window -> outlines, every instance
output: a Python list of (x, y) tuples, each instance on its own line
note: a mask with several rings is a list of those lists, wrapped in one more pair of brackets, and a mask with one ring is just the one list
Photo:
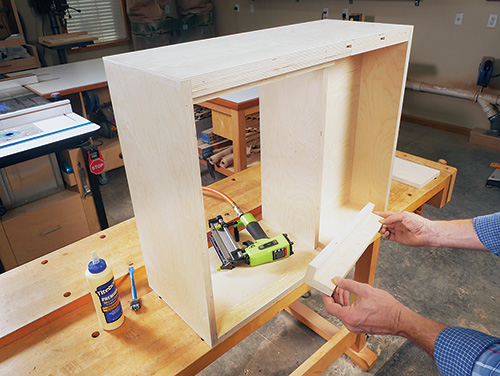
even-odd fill
[[(124, 19), (124, 10), (122, 4), (122, 0), (68, 0), (67, 2), (70, 7), (75, 9), (71, 9), (66, 12), (67, 28), (67, 32), (77, 32), (86, 31), (90, 35), (100, 38), (95, 43), (97, 44), (114, 42), (128, 39), (128, 35)], [(76, 9), (81, 11), (77, 13)]]

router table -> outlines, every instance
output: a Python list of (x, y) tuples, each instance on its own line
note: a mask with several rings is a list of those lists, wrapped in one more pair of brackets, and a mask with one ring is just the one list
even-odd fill
[[(110, 375), (133, 374), (192, 375), (201, 370), (280, 312), (285, 309), (328, 341), (322, 347), (294, 371), (294, 375), (320, 374), (344, 353), (365, 370), (369, 370), (376, 361), (376, 355), (365, 346), (366, 336), (350, 333), (344, 328), (340, 330), (297, 300), (311, 288), (304, 283), (259, 315), (223, 342), (211, 348), (165, 303), (149, 288), (134, 217), (133, 218), (0, 275), (0, 305), (4, 308), (0, 325), (0, 374), (89, 374)], [(92, 250), (97, 250), (100, 257), (104, 258), (113, 269), (126, 319), (124, 324), (114, 331), (106, 332), (99, 326), (84, 275)], [(397, 151), (398, 157), (440, 170), (440, 175), (422, 188), (417, 189), (393, 180), (389, 200), (389, 211), (418, 211), (427, 203), (440, 208), (450, 200), (456, 175), (454, 168)], [(213, 184), (214, 188), (222, 190), (238, 202), (242, 210), (258, 216), (260, 209), (260, 166), (255, 166)], [(374, 280), (380, 239), (378, 235), (358, 261), (355, 268), (355, 280), (373, 284)], [(204, 197), (206, 218), (211, 218), (221, 213), (230, 212), (225, 202), (214, 197)], [(136, 312), (130, 309), (130, 281), (127, 267), (134, 264), (136, 285), (142, 308)]]

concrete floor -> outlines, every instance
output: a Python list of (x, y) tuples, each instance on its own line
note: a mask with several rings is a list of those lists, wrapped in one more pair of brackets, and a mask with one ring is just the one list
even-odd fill
[[(498, 315), (500, 308), (500, 259), (487, 252), (445, 249), (426, 247), (416, 249), (382, 241), (375, 285), (388, 291), (409, 307), (424, 315), (453, 326), (464, 326), (500, 336), (500, 322)], [(399, 150), (432, 160), (446, 159), (450, 165), (459, 169), (452, 201), (440, 210), (426, 205), (423, 216), (433, 219), (447, 219), (470, 218), (500, 210), (500, 188), (485, 188), (485, 181), (494, 170), (488, 165), (492, 162), (500, 162), (500, 152), (469, 144), (465, 136), (407, 123), (402, 123), (398, 144)], [(319, 348), (325, 341), (286, 312), (282, 312), (273, 319), (202, 371), (198, 375), (288, 375), (302, 362)], [(341, 357), (323, 375), (367, 375), (430, 376), (439, 374), (432, 358), (412, 343), (398, 337), (384, 336), (369, 336), (368, 347), (378, 355), (378, 362), (368, 374), (356, 366), (345, 356)], [(110, 183), (102, 188), (103, 198), (110, 225), (130, 218), (133, 214), (123, 168), (110, 172)], [(332, 322), (338, 322), (325, 312), (320, 293), (312, 291), (311, 297), (301, 301)], [(204, 184), (209, 184), (214, 181), (205, 169), (201, 171)]]

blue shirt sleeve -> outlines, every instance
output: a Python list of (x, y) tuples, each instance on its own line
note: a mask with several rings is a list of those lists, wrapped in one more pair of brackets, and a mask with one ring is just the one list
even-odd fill
[(498, 256), (500, 256), (500, 212), (492, 214), (473, 218), (473, 223), (474, 229), (479, 238), (479, 239), (484, 246), (493, 253)]
[(472, 372), (472, 376), (498, 375), (500, 374), (500, 344), (495, 344), (488, 347), (479, 357), (476, 361), (473, 368)]
[(434, 356), (439, 370), (443, 376), (460, 376), (471, 375), (472, 371), (477, 359), (484, 353), (489, 346), (500, 343), (500, 338), (494, 337), (475, 330), (457, 327), (450, 327), (441, 332), (435, 342)]

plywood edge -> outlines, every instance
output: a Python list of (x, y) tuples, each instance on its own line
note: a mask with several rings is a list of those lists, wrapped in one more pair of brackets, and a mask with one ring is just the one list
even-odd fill
[(441, 173), (438, 170), (422, 165), (406, 160), (396, 157), (394, 161), (394, 166), (393, 170), (392, 179), (405, 184), (412, 186), (416, 188), (421, 188), (437, 177)]
[(362, 209), (344, 232), (342, 237), (332, 240), (318, 256), (309, 264), (305, 278), (305, 282), (325, 294), (329, 295), (333, 294), (334, 286), (330, 279), (336, 276), (344, 277), (359, 258), (378, 232), (381, 226), (379, 222), (380, 217), (372, 213), (375, 204), (369, 203)]
[(261, 61), (253, 62), (239, 66), (236, 73), (232, 70), (223, 70), (210, 72), (210, 76), (215, 76), (207, 78), (207, 74), (191, 77), (193, 88), (193, 101), (197, 103), (222, 96), (232, 88), (237, 87), (242, 90), (255, 86), (255, 83), (269, 81), (291, 74), (304, 73), (311, 69), (315, 70), (324, 68), (343, 58), (407, 42), (411, 37), (412, 29), (405, 30), (389, 30), (383, 33), (373, 34), (356, 40), (348, 39), (331, 44), (314, 48), (296, 53), (291, 53)]

